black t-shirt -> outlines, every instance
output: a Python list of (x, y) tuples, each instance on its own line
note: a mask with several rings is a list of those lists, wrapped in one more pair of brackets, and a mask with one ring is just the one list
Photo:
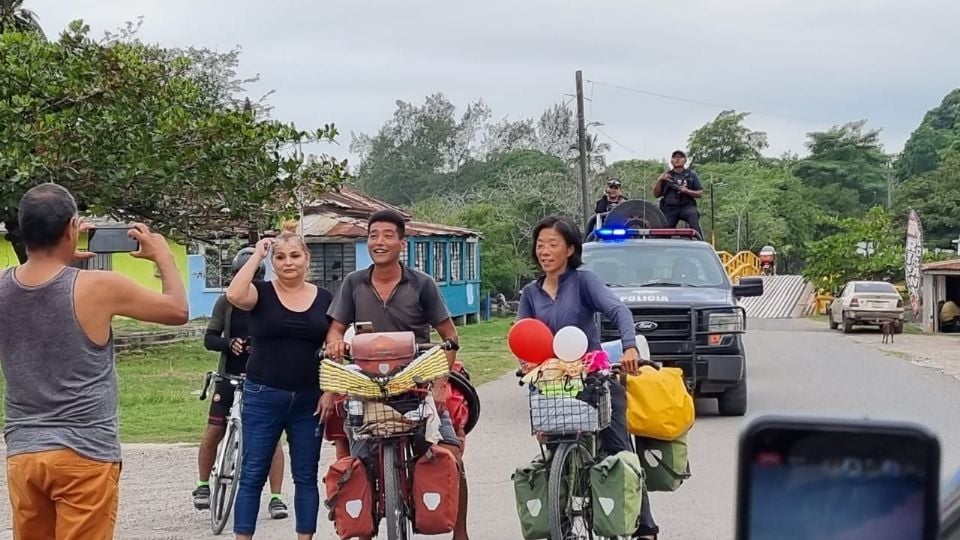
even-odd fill
[[(230, 318), (230, 331), (231, 341), (235, 338), (248, 339), (249, 333), (249, 312), (234, 308), (231, 313)], [(228, 344), (226, 363), (226, 372), (230, 374), (238, 375), (245, 372), (247, 362), (249, 357), (249, 353), (245, 351), (239, 355), (235, 354), (232, 349)]]
[(250, 358), (247, 363), (247, 377), (251, 382), (289, 391), (316, 390), (319, 384), (319, 360), (317, 353), (324, 343), (330, 320), (326, 314), (332, 300), (332, 294), (326, 289), (318, 288), (316, 298), (309, 308), (303, 312), (292, 311), (283, 306), (272, 283), (258, 280), (253, 282), (259, 294), (257, 305), (250, 311), (249, 332), (252, 339)]
[(668, 172), (673, 187), (666, 185), (663, 186), (663, 196), (661, 200), (661, 206), (676, 207), (691, 205), (696, 206), (696, 199), (680, 193), (676, 188), (683, 186), (695, 191), (699, 191), (703, 189), (698, 175), (690, 169), (685, 169), (680, 172), (672, 170)]

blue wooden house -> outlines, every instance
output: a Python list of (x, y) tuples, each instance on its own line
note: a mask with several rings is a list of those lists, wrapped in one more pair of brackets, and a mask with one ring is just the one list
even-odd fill
[(303, 234), (311, 251), (310, 281), (336, 293), (345, 275), (357, 269), (365, 268), (372, 264), (367, 247), (367, 221), (374, 212), (383, 209), (392, 209), (403, 215), (406, 221), (407, 249), (402, 258), (408, 266), (432, 275), (437, 283), (455, 322), (460, 325), (480, 321), (480, 234), (467, 229), (416, 221), (408, 212), (348, 188), (343, 188), (338, 192), (329, 194), (304, 209), (301, 224)]

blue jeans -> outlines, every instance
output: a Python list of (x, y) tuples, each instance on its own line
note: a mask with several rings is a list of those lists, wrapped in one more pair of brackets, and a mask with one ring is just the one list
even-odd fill
[(289, 447), (291, 472), (295, 488), (294, 504), (297, 534), (315, 534), (320, 504), (318, 475), (322, 428), (315, 413), (320, 394), (319, 390), (292, 392), (254, 383), (248, 380), (244, 383), (241, 413), (242, 433), (242, 452), (241, 475), (235, 502), (234, 534), (254, 535), (260, 505), (260, 496), (267, 479), (273, 455), (282, 433), (286, 431)]

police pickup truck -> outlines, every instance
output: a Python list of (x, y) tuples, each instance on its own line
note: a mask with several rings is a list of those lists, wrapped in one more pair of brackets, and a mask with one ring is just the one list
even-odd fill
[[(715, 250), (692, 229), (647, 228), (663, 224), (663, 216), (655, 206), (642, 201), (631, 201), (622, 204), (607, 215), (591, 220), (583, 248), (584, 267), (593, 271), (614, 291), (632, 312), (637, 333), (644, 336), (649, 344), (652, 359), (666, 367), (682, 367), (688, 388), (695, 397), (717, 398), (719, 414), (726, 416), (742, 416), (747, 411), (747, 387), (744, 345), (741, 338), (746, 328), (745, 310), (738, 305), (738, 298), (763, 295), (763, 281), (758, 278), (742, 278), (736, 286), (731, 283)], [(603, 316), (598, 316), (602, 341), (619, 339), (618, 329)]]

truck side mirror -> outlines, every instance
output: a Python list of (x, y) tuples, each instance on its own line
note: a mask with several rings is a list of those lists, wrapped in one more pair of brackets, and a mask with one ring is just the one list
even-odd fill
[(738, 284), (733, 286), (733, 295), (738, 298), (762, 296), (764, 289), (763, 280), (758, 277), (742, 277)]

